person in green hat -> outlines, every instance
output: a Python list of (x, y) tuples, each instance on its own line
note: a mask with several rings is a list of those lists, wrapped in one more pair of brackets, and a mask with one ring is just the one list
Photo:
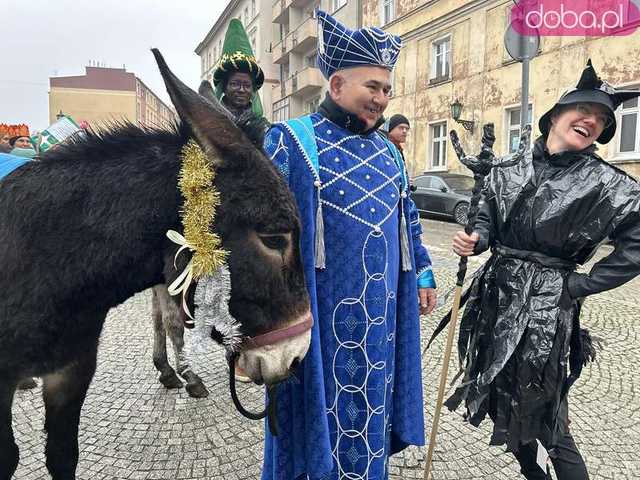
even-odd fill
[[(266, 131), (270, 128), (270, 124), (263, 114), (263, 109), (258, 93), (264, 82), (264, 73), (258, 64), (252, 50), (250, 42), (240, 20), (232, 19), (229, 24), (225, 37), (222, 54), (213, 75), (214, 93), (224, 106), (233, 116), (239, 127), (245, 131), (256, 145), (262, 148), (262, 142)], [(211, 89), (209, 82), (203, 81), (201, 89)]]

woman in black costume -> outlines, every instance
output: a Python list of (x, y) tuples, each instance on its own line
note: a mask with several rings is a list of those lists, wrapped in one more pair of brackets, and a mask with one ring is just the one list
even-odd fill
[[(505, 444), (516, 455), (526, 479), (550, 479), (549, 473), (537, 465), (536, 456), (543, 446), (548, 452), (559, 480), (588, 479), (587, 470), (568, 428), (567, 391), (593, 352), (588, 332), (580, 329), (579, 312), (584, 297), (620, 286), (640, 273), (640, 185), (633, 179), (601, 159), (596, 153), (594, 142), (605, 144), (610, 141), (616, 130), (615, 110), (623, 101), (639, 96), (640, 92), (616, 90), (598, 77), (589, 60), (576, 88), (564, 94), (538, 122), (542, 135), (520, 163), (511, 167), (493, 170), (487, 182), (485, 202), (472, 236), (458, 231), (453, 240), (454, 252), (464, 256), (478, 254), (491, 247), (493, 254), (472, 283), (460, 328), (459, 355), (465, 366), (463, 381), (446, 404), (452, 411), (465, 401), (470, 422), (477, 426), (488, 413), (494, 423), (491, 445)], [(614, 241), (614, 251), (594, 265), (589, 274), (575, 273), (576, 266), (589, 260), (599, 245), (609, 237)]]

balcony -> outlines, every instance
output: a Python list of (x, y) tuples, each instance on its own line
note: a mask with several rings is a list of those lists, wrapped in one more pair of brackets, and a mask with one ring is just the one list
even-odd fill
[(275, 103), (291, 95), (292, 91), (292, 86), (290, 81), (286, 81), (288, 82), (280, 83), (272, 87), (272, 103)]
[(288, 54), (291, 49), (292, 36), (289, 33), (284, 39), (273, 46), (272, 51), (272, 56), (274, 64), (284, 64), (288, 63)]
[(286, 82), (286, 89), (292, 96), (306, 96), (313, 92), (320, 90), (324, 82), (323, 76), (318, 68), (312, 67), (308, 67), (296, 73)]
[(317, 20), (312, 17), (308, 18), (290, 34), (291, 38), (291, 42), (290, 47), (292, 52), (298, 52), (302, 53), (309, 50), (314, 46), (317, 45), (318, 38), (317, 31)]
[(289, 19), (289, 8), (291, 5), (292, 0), (277, 0), (273, 3), (272, 16), (272, 23), (280, 24), (284, 24), (288, 23)]

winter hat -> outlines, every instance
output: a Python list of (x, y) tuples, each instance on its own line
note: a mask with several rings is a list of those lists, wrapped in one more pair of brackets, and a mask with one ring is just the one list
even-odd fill
[(394, 128), (398, 126), (398, 125), (405, 124), (410, 127), (410, 123), (406, 117), (404, 115), (400, 114), (395, 114), (389, 118), (388, 131), (391, 132)]

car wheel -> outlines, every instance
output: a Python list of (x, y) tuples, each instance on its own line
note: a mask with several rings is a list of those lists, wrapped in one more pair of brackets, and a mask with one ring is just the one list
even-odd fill
[(453, 216), (456, 222), (461, 225), (466, 225), (468, 219), (467, 216), (469, 208), (469, 204), (464, 202), (463, 202), (456, 205), (454, 209)]

